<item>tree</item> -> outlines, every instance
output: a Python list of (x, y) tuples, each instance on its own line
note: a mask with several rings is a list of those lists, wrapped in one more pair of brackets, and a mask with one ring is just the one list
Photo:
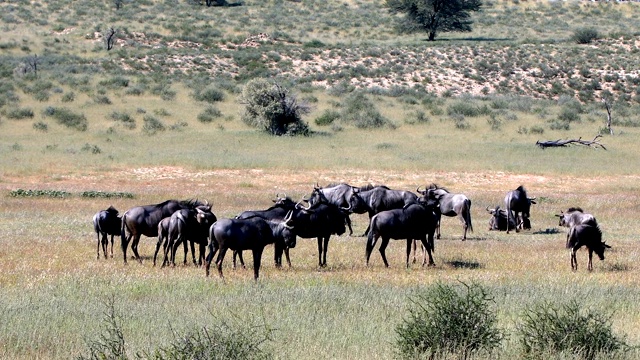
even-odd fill
[(264, 79), (255, 79), (250, 81), (244, 86), (240, 100), (246, 107), (241, 119), (248, 125), (264, 129), (273, 135), (308, 135), (308, 125), (301, 120), (301, 115), (309, 112), (310, 108), (307, 104), (298, 102), (295, 96), (290, 94), (288, 90), (276, 83), (272, 83)]
[(399, 27), (401, 31), (406, 32), (427, 31), (429, 35), (428, 41), (434, 41), (438, 32), (470, 32), (472, 29), (471, 11), (479, 11), (482, 5), (482, 0), (386, 0), (385, 5), (392, 14), (404, 14), (404, 21), (399, 22)]
[(116, 31), (112, 26), (107, 32), (106, 36), (105, 37), (105, 43), (108, 51), (109, 51), (113, 48), (116, 38)]

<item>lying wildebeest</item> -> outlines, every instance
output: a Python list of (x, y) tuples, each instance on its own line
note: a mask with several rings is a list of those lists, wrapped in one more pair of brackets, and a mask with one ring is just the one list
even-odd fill
[[(434, 265), (432, 254), (434, 250), (434, 235), (438, 219), (440, 217), (438, 205), (436, 201), (431, 200), (427, 202), (421, 201), (409, 205), (403, 208), (383, 211), (373, 216), (371, 223), (371, 228), (366, 247), (366, 261), (368, 266), (371, 253), (379, 237), (381, 237), (382, 241), (379, 249), (385, 266), (390, 267), (384, 253), (390, 239), (407, 239), (406, 254), (406, 266), (409, 267), (409, 259), (412, 240), (420, 240), (429, 257), (429, 266)], [(423, 267), (426, 262), (426, 256), (423, 256)]]
[(409, 205), (417, 202), (418, 196), (412, 192), (401, 190), (392, 190), (385, 186), (368, 186), (354, 192), (350, 198), (349, 203), (349, 207), (342, 209), (350, 212), (359, 214), (368, 213), (369, 217), (369, 224), (363, 236), (367, 236), (369, 232), (371, 224), (371, 220), (373, 216), (382, 211), (394, 209), (401, 209)]
[[(276, 194), (276, 198), (273, 200), (274, 204), (273, 206), (265, 210), (255, 210), (245, 211), (236, 217), (236, 219), (246, 219), (254, 217), (259, 217), (266, 220), (279, 221), (285, 218), (289, 211), (293, 211), (296, 210), (296, 203), (289, 197)], [(234, 251), (233, 256), (233, 267), (236, 268), (236, 257), (238, 257), (240, 262), (243, 267), (245, 266), (241, 251)], [(281, 256), (275, 255), (275, 263), (276, 267), (280, 267), (282, 265), (281, 260)], [(286, 253), (286, 259), (289, 267), (291, 267), (291, 263), (288, 251)]]
[(602, 242), (602, 232), (598, 226), (583, 224), (579, 225), (576, 225), (571, 228), (567, 244), (567, 248), (571, 249), (571, 266), (573, 271), (577, 270), (577, 264), (576, 253), (582, 246), (586, 246), (588, 250), (588, 270), (592, 271), (593, 268), (592, 263), (592, 255), (594, 251), (602, 261), (604, 258), (604, 250), (612, 247)]
[(489, 230), (506, 231), (508, 226), (510, 230), (516, 229), (516, 223), (514, 218), (507, 216), (506, 210), (500, 208), (498, 205), (495, 209), (490, 209), (488, 206), (486, 209), (492, 216), (489, 221)]
[(126, 211), (122, 217), (121, 226), (121, 244), (123, 252), (124, 264), (128, 263), (126, 253), (129, 242), (133, 239), (131, 243), (131, 248), (135, 258), (140, 262), (143, 262), (137, 250), (140, 237), (143, 235), (150, 237), (154, 237), (158, 236), (158, 224), (164, 218), (169, 217), (176, 211), (183, 209), (194, 209), (199, 206), (203, 210), (211, 211), (208, 202), (203, 203), (196, 200), (181, 201), (175, 200), (168, 200), (161, 203), (143, 206), (134, 207)]
[[(453, 194), (443, 187), (439, 187), (435, 184), (431, 184), (427, 189), (422, 191), (418, 187), (417, 192), (422, 194), (428, 200), (436, 200), (439, 204), (441, 214), (449, 217), (458, 216), (463, 225), (463, 235), (462, 240), (466, 240), (467, 232), (469, 229), (473, 233), (473, 228), (471, 220), (471, 214), (470, 210), (471, 206), (471, 201), (463, 194)], [(440, 240), (440, 220), (439, 218), (436, 230), (436, 238)]]
[(117, 210), (112, 205), (108, 209), (100, 211), (93, 216), (93, 223), (94, 229), (97, 235), (98, 244), (97, 247), (97, 259), (100, 259), (100, 245), (102, 244), (103, 251), (105, 259), (107, 258), (108, 239), (106, 235), (111, 235), (111, 256), (113, 259), (113, 251), (114, 235), (120, 235), (120, 226), (121, 218)]
[(586, 213), (579, 207), (571, 207), (565, 212), (561, 212), (556, 215), (559, 219), (559, 226), (568, 227), (569, 229), (567, 233), (567, 241), (569, 241), (570, 230), (573, 226), (581, 224), (588, 224), (594, 226), (598, 226), (597, 222), (595, 218), (592, 214)]
[[(184, 265), (187, 261), (187, 246), (186, 241), (189, 241), (191, 246), (192, 258), (194, 265), (201, 265), (205, 255), (210, 226), (218, 219), (212, 212), (203, 210), (199, 208), (193, 209), (184, 209), (176, 211), (170, 218), (168, 233), (168, 244), (165, 250), (163, 266), (169, 263), (175, 267), (175, 256), (177, 249), (181, 243), (184, 244)], [(196, 242), (199, 246), (199, 257), (196, 262), (194, 245)]]
[[(313, 206), (319, 203), (332, 204), (340, 208), (348, 208), (350, 205), (349, 201), (354, 192), (356, 192), (361, 189), (344, 183), (340, 184), (331, 184), (326, 187), (322, 188), (316, 184), (308, 200), (309, 205)], [(353, 233), (350, 217), (346, 213), (346, 224), (349, 230), (350, 237)]]
[(275, 244), (276, 250), (286, 247), (294, 248), (296, 244), (296, 237), (293, 233), (291, 227), (288, 223), (290, 216), (281, 221), (271, 221), (263, 219), (259, 217), (253, 217), (246, 219), (221, 219), (214, 223), (210, 228), (210, 233), (209, 252), (205, 262), (206, 276), (210, 275), (209, 274), (211, 262), (217, 251), (218, 253), (216, 264), (220, 277), (223, 278), (222, 265), (226, 251), (229, 249), (236, 251), (251, 250), (253, 254), (254, 268), (254, 279), (258, 280), (261, 257), (265, 246), (269, 244)]
[[(531, 204), (536, 204), (535, 199), (537, 198), (528, 198), (525, 188), (521, 185), (515, 190), (509, 191), (506, 195), (504, 200), (506, 209), (508, 216), (512, 216), (516, 223), (516, 232), (518, 232), (520, 228), (525, 229), (530, 229), (530, 208)], [(510, 229), (507, 229), (507, 233), (509, 233)], [(518, 215), (521, 214), (521, 217)]]

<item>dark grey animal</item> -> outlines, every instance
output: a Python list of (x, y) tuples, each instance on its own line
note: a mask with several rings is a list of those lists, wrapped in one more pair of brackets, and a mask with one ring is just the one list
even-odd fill
[(158, 224), (164, 218), (169, 217), (176, 211), (183, 209), (193, 209), (197, 207), (202, 207), (202, 209), (209, 208), (208, 202), (203, 203), (196, 200), (183, 201), (173, 200), (168, 200), (161, 203), (143, 206), (134, 207), (126, 211), (122, 217), (121, 226), (121, 245), (123, 252), (124, 264), (128, 263), (126, 254), (129, 243), (131, 242), (131, 247), (135, 259), (142, 263), (142, 260), (137, 249), (140, 238), (143, 235), (150, 237), (158, 237)]
[(583, 224), (579, 224), (572, 227), (570, 231), (569, 238), (566, 246), (571, 250), (571, 266), (573, 271), (577, 270), (577, 265), (576, 252), (583, 246), (587, 247), (588, 251), (588, 271), (593, 271), (592, 260), (592, 255), (594, 251), (597, 254), (600, 260), (604, 260), (604, 250), (612, 247), (602, 242), (602, 233), (599, 227), (597, 226)]
[(169, 230), (170, 216), (162, 219), (158, 225), (158, 241), (156, 245), (156, 249), (154, 255), (153, 266), (156, 267), (156, 261), (160, 246), (162, 245), (164, 249), (163, 253), (166, 253), (169, 239)]
[[(529, 198), (524, 187), (521, 185), (515, 190), (509, 191), (506, 195), (504, 201), (507, 213), (510, 216), (516, 221), (516, 232), (519, 232), (519, 229), (530, 229), (530, 206), (535, 203), (536, 205), (535, 198)], [(509, 233), (510, 229), (507, 229), (507, 233)]]
[(486, 209), (492, 216), (489, 221), (489, 230), (503, 231), (507, 231), (507, 224), (510, 230), (516, 229), (516, 223), (514, 217), (508, 217), (506, 210), (500, 208), (498, 205), (495, 209), (490, 209), (488, 206)]
[(583, 224), (587, 224), (595, 226), (598, 226), (597, 222), (595, 218), (592, 214), (586, 213), (579, 207), (571, 207), (565, 212), (561, 212), (556, 215), (559, 219), (559, 226), (561, 226), (569, 228), (567, 235), (567, 242), (569, 239), (570, 229), (576, 225)]
[[(426, 190), (422, 191), (418, 188), (417, 192), (421, 193), (428, 200), (432, 199), (438, 202), (442, 215), (450, 217), (458, 216), (463, 225), (463, 235), (462, 240), (466, 240), (468, 230), (473, 232), (473, 228), (471, 218), (471, 201), (463, 194), (452, 194), (445, 188), (439, 187), (435, 184), (431, 184)], [(437, 239), (441, 238), (440, 229), (440, 219), (436, 229)]]
[[(310, 206), (313, 206), (320, 203), (332, 204), (340, 208), (349, 208), (350, 204), (349, 201), (354, 192), (356, 192), (361, 189), (344, 183), (340, 184), (331, 184), (324, 188), (320, 187), (316, 184), (311, 194), (307, 200)], [(346, 224), (349, 229), (349, 235), (351, 236), (353, 232), (350, 218), (347, 213), (346, 220)]]
[(108, 239), (107, 236), (111, 234), (111, 258), (113, 258), (113, 251), (114, 235), (120, 235), (120, 228), (121, 218), (117, 210), (112, 205), (108, 209), (100, 211), (93, 216), (93, 223), (94, 229), (97, 235), (98, 244), (97, 247), (97, 259), (100, 259), (100, 245), (102, 244), (103, 251), (105, 259), (107, 258)]
[[(199, 208), (194, 209), (184, 209), (176, 211), (170, 218), (168, 233), (168, 244), (165, 248), (164, 260), (162, 266), (169, 264), (175, 266), (175, 257), (177, 249), (182, 243), (184, 246), (184, 263), (186, 266), (187, 260), (187, 240), (191, 244), (192, 259), (195, 266), (202, 265), (202, 260), (204, 260), (206, 247), (208, 242), (209, 230), (210, 226), (217, 220), (216, 216), (210, 211), (206, 211)], [(199, 244), (199, 257), (196, 262), (194, 244)]]
[(217, 251), (218, 253), (216, 264), (220, 277), (223, 278), (222, 267), (225, 254), (228, 249), (236, 251), (251, 250), (253, 254), (254, 268), (254, 280), (258, 279), (262, 253), (266, 245), (271, 244), (275, 244), (276, 249), (281, 249), (285, 247), (294, 248), (296, 244), (296, 238), (287, 219), (280, 221), (271, 221), (265, 220), (259, 217), (253, 217), (246, 219), (221, 219), (214, 223), (210, 228), (210, 233), (209, 252), (205, 262), (206, 276), (210, 275), (209, 274), (211, 262)]
[[(386, 258), (385, 251), (390, 239), (407, 239), (406, 252), (406, 266), (409, 267), (409, 259), (412, 240), (420, 240), (423, 247), (427, 250), (429, 266), (434, 266), (432, 254), (434, 250), (434, 235), (438, 219), (440, 216), (437, 202), (433, 201), (425, 202), (421, 201), (418, 203), (414, 203), (400, 209), (395, 209), (383, 211), (373, 216), (371, 222), (371, 226), (366, 247), (366, 261), (368, 266), (371, 253), (379, 237), (383, 239), (379, 249), (385, 266), (390, 267)], [(424, 255), (422, 265), (424, 266), (427, 260)]]
[(417, 202), (418, 196), (412, 192), (401, 190), (392, 190), (385, 186), (377, 186), (364, 190), (354, 191), (349, 201), (349, 207), (344, 210), (359, 214), (368, 213), (369, 217), (369, 224), (363, 236), (367, 236), (369, 232), (371, 224), (371, 220), (373, 216), (380, 212), (393, 209), (401, 209), (409, 205)]

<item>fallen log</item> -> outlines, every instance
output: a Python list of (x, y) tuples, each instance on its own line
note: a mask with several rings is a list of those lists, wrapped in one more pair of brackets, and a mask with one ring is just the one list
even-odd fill
[(543, 149), (550, 147), (565, 147), (571, 144), (577, 144), (592, 147), (601, 148), (607, 150), (605, 146), (600, 143), (598, 139), (602, 137), (601, 135), (597, 135), (592, 141), (582, 140), (581, 137), (577, 139), (568, 139), (564, 140), (558, 139), (559, 140), (541, 141), (537, 141), (536, 145)]

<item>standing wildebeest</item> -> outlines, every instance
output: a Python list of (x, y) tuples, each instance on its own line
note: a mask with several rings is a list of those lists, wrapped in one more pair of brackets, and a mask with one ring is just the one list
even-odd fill
[(296, 244), (296, 238), (287, 222), (287, 218), (281, 221), (271, 221), (263, 219), (259, 217), (252, 217), (247, 219), (224, 219), (216, 221), (210, 228), (210, 233), (209, 252), (205, 261), (206, 275), (208, 277), (211, 262), (215, 254), (219, 251), (216, 264), (220, 277), (223, 278), (222, 265), (226, 251), (229, 249), (236, 251), (251, 250), (253, 254), (254, 268), (254, 279), (258, 280), (261, 257), (265, 246), (269, 244), (275, 244), (276, 250), (286, 247), (293, 248)]
[[(192, 258), (194, 265), (202, 264), (205, 254), (205, 250), (210, 226), (218, 219), (212, 212), (203, 210), (199, 208), (194, 209), (184, 209), (176, 211), (170, 218), (168, 233), (168, 244), (165, 250), (163, 265), (170, 263), (175, 267), (175, 256), (177, 249), (182, 242), (184, 245), (184, 265), (187, 261), (187, 239), (191, 246)], [(199, 244), (199, 258), (196, 262), (195, 255), (194, 243)], [(169, 252), (170, 256), (166, 256)]]
[[(340, 184), (334, 185), (329, 184), (327, 187), (321, 188), (316, 184), (308, 200), (309, 205), (313, 206), (319, 203), (332, 204), (340, 208), (348, 208), (350, 205), (349, 201), (354, 192), (360, 191), (360, 189), (344, 183)], [(351, 236), (353, 232), (350, 219), (347, 213), (346, 220), (346, 224), (349, 229), (349, 235)]]
[[(438, 206), (436, 201), (420, 202), (412, 204), (400, 209), (394, 209), (380, 212), (373, 217), (371, 221), (371, 227), (368, 238), (366, 249), (366, 258), (368, 266), (371, 253), (379, 237), (381, 237), (382, 241), (379, 249), (385, 266), (390, 267), (384, 253), (390, 239), (407, 239), (406, 256), (406, 266), (409, 267), (409, 259), (412, 240), (420, 240), (429, 257), (429, 266), (434, 265), (432, 254), (434, 250), (434, 235), (438, 220), (440, 216)], [(423, 267), (426, 262), (426, 255), (423, 258)]]
[(120, 226), (121, 218), (119, 215), (117, 210), (111, 205), (108, 209), (100, 211), (93, 216), (93, 223), (94, 229), (97, 235), (98, 244), (97, 247), (97, 259), (100, 259), (100, 244), (102, 244), (103, 251), (105, 259), (107, 258), (107, 254), (108, 242), (107, 235), (111, 235), (111, 256), (113, 259), (113, 251), (114, 235), (120, 235)]
[[(517, 223), (515, 231), (519, 233), (519, 228), (525, 229), (530, 228), (530, 223), (529, 219), (530, 215), (530, 208), (531, 204), (536, 204), (535, 199), (527, 197), (526, 189), (521, 185), (515, 190), (509, 191), (506, 195), (504, 200), (507, 213), (508, 216), (512, 216)], [(517, 215), (521, 213), (521, 218)], [(507, 229), (507, 233), (509, 233), (510, 229)]]
[(344, 210), (359, 214), (368, 213), (369, 217), (369, 224), (363, 236), (367, 236), (369, 232), (371, 224), (371, 220), (373, 216), (382, 211), (394, 209), (400, 209), (409, 205), (417, 202), (417, 195), (411, 192), (402, 190), (392, 190), (385, 186), (370, 186), (354, 192), (349, 201), (349, 207)]
[(507, 231), (507, 226), (511, 230), (516, 228), (516, 223), (514, 218), (507, 216), (507, 211), (502, 209), (498, 206), (494, 209), (490, 209), (488, 206), (486, 209), (492, 216), (489, 221), (489, 230)]
[(598, 226), (584, 224), (580, 224), (572, 227), (570, 231), (569, 238), (567, 244), (567, 248), (571, 249), (571, 266), (573, 271), (577, 270), (577, 264), (576, 253), (582, 246), (586, 246), (588, 250), (588, 270), (592, 272), (592, 253), (596, 252), (600, 260), (604, 260), (604, 250), (612, 247), (602, 242), (602, 233)]
[(169, 239), (169, 231), (170, 217), (166, 217), (161, 220), (158, 225), (158, 241), (156, 245), (156, 249), (154, 255), (153, 266), (156, 266), (157, 255), (160, 247), (162, 244), (164, 249), (163, 253), (166, 253)]
[(161, 203), (143, 206), (134, 207), (126, 211), (122, 217), (121, 228), (121, 244), (123, 252), (124, 264), (128, 263), (126, 254), (128, 245), (132, 238), (131, 248), (135, 258), (140, 262), (143, 262), (137, 250), (140, 237), (143, 235), (150, 237), (154, 237), (158, 236), (158, 224), (164, 218), (169, 217), (177, 210), (195, 208), (201, 206), (210, 210), (208, 203), (202, 203), (196, 200), (184, 201), (172, 200), (168, 200)]
[[(441, 214), (449, 217), (458, 216), (463, 225), (464, 234), (463, 235), (462, 240), (466, 240), (467, 231), (469, 230), (473, 232), (470, 209), (471, 207), (471, 201), (463, 194), (453, 194), (443, 187), (439, 187), (435, 184), (431, 184), (426, 190), (422, 191), (418, 188), (417, 192), (421, 193), (428, 200), (432, 199), (438, 201), (441, 213)], [(440, 240), (440, 220), (439, 218), (436, 230), (436, 238)]]

